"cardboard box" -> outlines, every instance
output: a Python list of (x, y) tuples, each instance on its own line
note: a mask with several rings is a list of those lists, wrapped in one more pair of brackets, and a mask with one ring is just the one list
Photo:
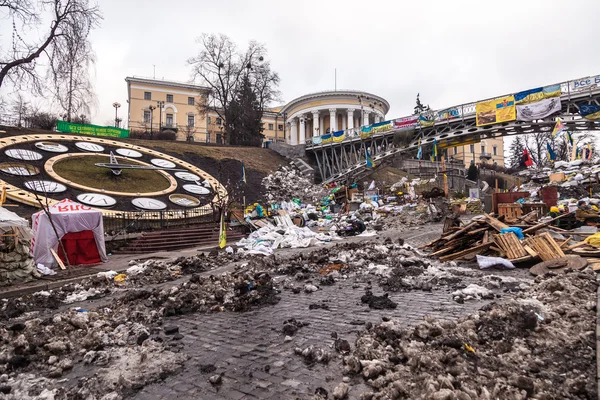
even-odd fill
[(565, 173), (563, 172), (561, 172), (559, 173), (550, 174), (549, 176), (549, 180), (552, 182), (563, 182), (565, 179)]

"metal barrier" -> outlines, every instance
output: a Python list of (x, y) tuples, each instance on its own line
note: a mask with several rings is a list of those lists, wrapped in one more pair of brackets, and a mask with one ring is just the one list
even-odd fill
[(209, 210), (174, 210), (166, 211), (138, 212), (134, 211), (130, 212), (122, 212), (118, 213), (113, 216), (103, 216), (104, 229), (109, 235), (113, 235), (129, 233), (136, 233), (146, 231), (171, 229), (180, 228), (188, 228), (197, 225), (210, 223), (214, 222), (213, 212)]

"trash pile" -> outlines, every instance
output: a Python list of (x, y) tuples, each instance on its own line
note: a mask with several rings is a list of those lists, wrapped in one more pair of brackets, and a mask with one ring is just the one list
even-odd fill
[(592, 399), (597, 397), (596, 379), (590, 379), (596, 369), (595, 331), (597, 286), (595, 273), (589, 268), (581, 272), (571, 270), (563, 275), (552, 274), (536, 278), (535, 285), (506, 302), (489, 304), (476, 313), (455, 322), (429, 319), (409, 330), (403, 322), (388, 321), (371, 327), (360, 333), (349, 355), (343, 357), (344, 375), (361, 379), (370, 389), (361, 393), (352, 393), (353, 397), (364, 399), (428, 398), (435, 399), (516, 399), (529, 398)]
[(565, 230), (551, 225), (562, 218), (569, 217), (574, 212), (562, 214), (554, 218), (547, 218), (542, 222), (535, 219), (536, 211), (532, 211), (509, 225), (503, 221), (510, 222), (503, 216), (496, 218), (487, 214), (480, 218), (475, 218), (465, 225), (459, 226), (454, 220), (452, 224), (446, 224), (444, 232), (441, 237), (420, 247), (431, 251), (429, 257), (437, 258), (441, 261), (466, 260), (476, 261), (482, 270), (492, 267), (515, 268), (515, 264), (536, 263), (529, 270), (534, 275), (541, 275), (551, 270), (556, 273), (571, 269), (583, 269), (590, 263), (594, 263), (594, 269), (600, 266), (600, 260), (594, 260), (593, 257), (600, 257), (600, 233), (574, 244), (568, 244), (582, 232)]
[(320, 185), (316, 185), (300, 173), (294, 165), (290, 164), (289, 166), (283, 166), (275, 172), (262, 179), (262, 184), (266, 191), (266, 198), (270, 203), (288, 201), (294, 198), (298, 198), (301, 202), (306, 203), (313, 204), (323, 197), (327, 195), (326, 189)]

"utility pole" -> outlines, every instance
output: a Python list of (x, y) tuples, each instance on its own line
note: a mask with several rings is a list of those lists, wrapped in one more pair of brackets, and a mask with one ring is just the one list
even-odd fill
[(117, 102), (116, 102), (111, 105), (115, 108), (115, 127), (118, 127), (118, 108), (122, 107), (121, 106), (121, 104)]
[(153, 138), (153, 112), (156, 108), (156, 106), (149, 105), (151, 106), (148, 107), (151, 113), (150, 130), (150, 134), (152, 140)]

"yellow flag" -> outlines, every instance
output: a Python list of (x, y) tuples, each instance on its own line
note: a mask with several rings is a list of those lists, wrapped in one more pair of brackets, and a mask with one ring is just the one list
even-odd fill
[(226, 245), (226, 230), (224, 218), (224, 212), (222, 212), (221, 215), (220, 233), (219, 236), (219, 248), (223, 249)]

